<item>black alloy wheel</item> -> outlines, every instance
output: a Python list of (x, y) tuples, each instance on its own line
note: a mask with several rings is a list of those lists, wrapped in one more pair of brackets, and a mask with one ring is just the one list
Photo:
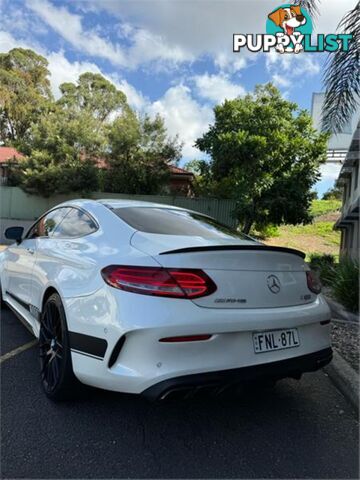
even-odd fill
[(41, 321), (39, 340), (40, 352), (41, 380), (43, 388), (47, 396), (53, 400), (62, 400), (74, 397), (78, 392), (79, 383), (73, 373), (70, 348), (68, 338), (68, 334), (64, 309), (60, 297), (57, 293), (53, 293), (47, 300), (44, 306)]
[(47, 302), (46, 305), (42, 321), (40, 332), (40, 348), (41, 374), (42, 380), (45, 390), (50, 392), (54, 390), (60, 381), (63, 365), (63, 334), (61, 326), (60, 315), (56, 305), (52, 302)]

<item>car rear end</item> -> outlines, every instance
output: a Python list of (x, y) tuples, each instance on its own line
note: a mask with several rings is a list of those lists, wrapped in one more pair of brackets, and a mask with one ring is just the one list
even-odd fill
[[(330, 311), (320, 292), (320, 287), (306, 265), (302, 254), (295, 250), (266, 246), (218, 226), (213, 222), (197, 214), (193, 217), (170, 210), (158, 212), (117, 209), (115, 213), (137, 230), (131, 237), (131, 247), (150, 257), (154, 262), (153, 266), (121, 264), (108, 265), (102, 271), (104, 282), (115, 303), (114, 310), (122, 329), (114, 328), (114, 336), (106, 355), (107, 370), (103, 375), (103, 388), (136, 393), (143, 393), (151, 398), (164, 398), (179, 391), (196, 391), (206, 388), (221, 390), (242, 381), (262, 377), (277, 379), (290, 376), (299, 378), (303, 372), (316, 370), (332, 360), (329, 331)], [(192, 235), (183, 234), (192, 229), (189, 225), (193, 220), (201, 223), (199, 232), (195, 230)], [(178, 226), (184, 220), (181, 215), (186, 217), (186, 227)], [(171, 224), (174, 219), (177, 223), (175, 228)]]

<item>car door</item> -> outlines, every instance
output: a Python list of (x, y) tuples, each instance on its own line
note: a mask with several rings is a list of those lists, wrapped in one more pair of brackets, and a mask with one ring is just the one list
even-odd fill
[[(59, 289), (59, 293), (63, 293), (61, 286), (66, 285), (66, 289), (72, 293), (76, 292), (78, 285), (77, 271), (84, 270), (84, 249), (86, 249), (86, 243), (82, 237), (89, 235), (97, 230), (97, 226), (93, 219), (82, 209), (74, 207), (68, 207), (66, 214), (53, 230), (49, 234), (46, 238), (41, 238), (37, 239), (37, 256), (33, 271), (32, 297), (33, 305), (40, 310), (43, 296), (44, 289), (49, 285), (54, 286)], [(93, 274), (92, 270), (88, 270)]]
[(8, 293), (17, 303), (25, 307), (33, 306), (33, 272), (37, 257), (37, 252), (38, 248), (37, 243), (39, 240), (48, 238), (51, 233), (58, 225), (70, 209), (68, 208), (58, 208), (49, 212), (39, 219), (30, 229), (20, 244), (11, 245), (8, 252), (7, 259)]
[(7, 250), (6, 274), (7, 280), (6, 293), (15, 301), (23, 307), (27, 307), (30, 303), (31, 281), (31, 275), (35, 259), (36, 244), (34, 238), (24, 238), (20, 244), (14, 244), (9, 246)]

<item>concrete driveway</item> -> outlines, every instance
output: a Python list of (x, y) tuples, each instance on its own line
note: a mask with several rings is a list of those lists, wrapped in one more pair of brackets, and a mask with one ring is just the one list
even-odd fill
[(25, 350), (16, 351), (2, 362), (1, 429), (2, 434), (1, 465), (1, 478), (358, 478), (358, 424), (355, 412), (322, 371), (305, 375), (301, 381), (284, 380), (273, 390), (257, 393), (251, 390), (227, 399), (208, 398), (165, 404), (150, 404), (142, 398), (89, 389), (88, 396), (79, 402), (53, 404), (43, 395), (39, 381), (39, 365), (36, 346), (28, 347), (33, 338), (9, 310), (3, 310), (1, 317), (2, 356), (25, 344)]

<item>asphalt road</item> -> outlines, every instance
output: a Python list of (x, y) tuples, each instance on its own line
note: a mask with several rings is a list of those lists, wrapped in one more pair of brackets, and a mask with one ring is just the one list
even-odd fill
[[(358, 449), (358, 424), (356, 414), (322, 371), (304, 376), (301, 381), (284, 380), (273, 390), (257, 393), (251, 390), (224, 400), (208, 398), (164, 404), (150, 404), (142, 398), (111, 393), (98, 390), (89, 390), (88, 396), (78, 402), (55, 404), (46, 399), (40, 388), (37, 349), (33, 347), (3, 362), (1, 366), (1, 432), (2, 436), (1, 463), (2, 478), (359, 478)], [(1, 316), (1, 355), (32, 340), (31, 336), (10, 311), (4, 310)]]

